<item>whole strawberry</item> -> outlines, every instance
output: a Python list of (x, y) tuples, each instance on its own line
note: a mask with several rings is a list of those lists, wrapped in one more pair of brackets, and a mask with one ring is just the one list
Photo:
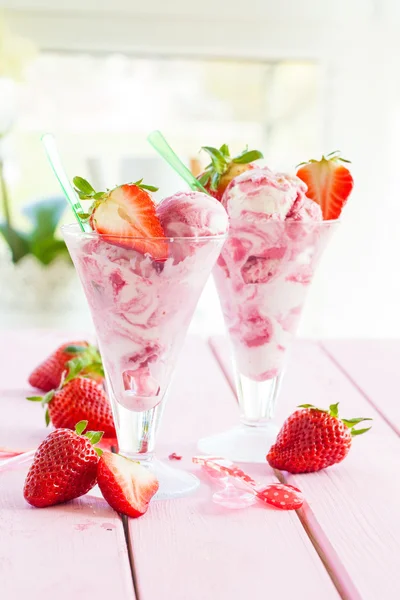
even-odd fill
[(342, 461), (347, 455), (350, 449), (353, 437), (364, 433), (370, 429), (353, 429), (357, 424), (370, 418), (339, 419), (338, 403), (330, 406), (328, 411), (320, 409), (308, 404), (303, 405), (286, 420), (267, 456), (267, 460), (271, 467), (293, 473), (315, 472)]
[(83, 420), (88, 421), (89, 428), (93, 430), (100, 430), (104, 432), (104, 437), (116, 437), (115, 428), (111, 408), (102, 386), (95, 381), (84, 377), (79, 376), (68, 381), (67, 378), (57, 390), (50, 391), (43, 398), (37, 396), (29, 397), (28, 400), (40, 402), (46, 407), (46, 424), (52, 423), (55, 428), (66, 428), (74, 430), (77, 422)]
[(64, 371), (78, 370), (98, 381), (102, 381), (104, 377), (104, 373), (100, 355), (96, 347), (90, 345), (85, 341), (78, 342), (72, 342), (63, 344), (44, 361), (34, 369), (28, 380), (30, 385), (43, 391), (47, 392), (59, 386)]
[(87, 421), (82, 421), (76, 425), (74, 432), (69, 429), (60, 429), (53, 432), (39, 445), (28, 473), (25, 482), (23, 494), (28, 503), (39, 508), (53, 505), (68, 501), (86, 494), (97, 483), (97, 468), (101, 450), (94, 445), (102, 438), (102, 432), (87, 431), (86, 435), (82, 435), (87, 426)]
[(211, 163), (207, 166), (202, 174), (198, 176), (198, 179), (210, 195), (221, 201), (224, 192), (230, 182), (236, 177), (247, 170), (253, 168), (252, 162), (263, 157), (262, 153), (257, 150), (250, 151), (246, 148), (240, 155), (231, 158), (228, 146), (224, 143), (219, 149), (207, 146), (201, 148), (208, 153), (211, 159)]

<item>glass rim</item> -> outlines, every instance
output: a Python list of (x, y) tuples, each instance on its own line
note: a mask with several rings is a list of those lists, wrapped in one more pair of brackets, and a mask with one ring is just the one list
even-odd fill
[(161, 241), (166, 243), (177, 242), (191, 242), (191, 243), (223, 240), (227, 238), (229, 231), (223, 234), (218, 234), (206, 236), (199, 236), (185, 237), (175, 236), (155, 237), (133, 236), (105, 234), (99, 234), (98, 232), (92, 231), (87, 232), (81, 230), (78, 223), (70, 223), (61, 226), (61, 231), (64, 233), (76, 235), (80, 237), (86, 237), (96, 239), (104, 239), (105, 241), (120, 240), (137, 240), (149, 242), (156, 241)]

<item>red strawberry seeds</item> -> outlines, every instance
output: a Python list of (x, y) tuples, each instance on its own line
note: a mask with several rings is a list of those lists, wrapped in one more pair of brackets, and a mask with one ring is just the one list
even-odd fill
[(101, 432), (88, 432), (86, 436), (82, 435), (87, 423), (83, 422), (77, 424), (75, 432), (68, 429), (60, 429), (53, 432), (41, 443), (36, 452), (25, 482), (23, 494), (27, 502), (33, 506), (40, 508), (62, 503), (84, 495), (96, 485), (97, 473), (97, 467), (99, 459), (99, 450), (93, 445), (101, 440)]
[(285, 470), (291, 473), (300, 473), (315, 472), (342, 461), (347, 455), (350, 449), (353, 437), (366, 432), (370, 428), (357, 430), (353, 428), (359, 423), (368, 419), (361, 418), (349, 419), (340, 419), (338, 415), (338, 404), (330, 406), (329, 411), (322, 410), (310, 405), (303, 405), (286, 420), (267, 456), (267, 460), (271, 467), (281, 470)]

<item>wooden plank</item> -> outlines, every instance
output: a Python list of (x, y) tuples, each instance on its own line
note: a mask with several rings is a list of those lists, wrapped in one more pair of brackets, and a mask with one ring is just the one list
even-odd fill
[(366, 398), (392, 427), (400, 436), (400, 404), (399, 399), (400, 377), (399, 361), (400, 355), (400, 340), (387, 340), (345, 341), (334, 340), (330, 341), (324, 341), (321, 345), (331, 358), (344, 372), (347, 376)]
[[(316, 344), (303, 342), (294, 345), (278, 405), (278, 421), (282, 421), (297, 405), (306, 402), (321, 406), (340, 401), (341, 414), (348, 416), (370, 416), (374, 418), (373, 429), (363, 438), (356, 438), (352, 450), (343, 463), (318, 473), (293, 476), (282, 472), (283, 480), (300, 488), (307, 499), (307, 506), (299, 513), (326, 562), (344, 597), (353, 599), (374, 600), (381, 598), (397, 600), (400, 596), (400, 583), (398, 575), (400, 548), (400, 521), (398, 509), (398, 499), (400, 463), (400, 443), (396, 435), (379, 414), (365, 399), (342, 372)], [(221, 338), (212, 339), (212, 344), (226, 373), (231, 376), (227, 341)]]
[(94, 335), (79, 331), (60, 331), (31, 329), (33, 330), (7, 331), (0, 332), (0, 390), (5, 391), (23, 391), (31, 389), (27, 381), (32, 370), (43, 360), (60, 345), (67, 342), (83, 340), (94, 341)]
[[(0, 597), (5, 600), (20, 600), (25, 597), (33, 598), (67, 600), (74, 598), (94, 597), (98, 600), (107, 600), (111, 597), (123, 600), (135, 600), (127, 547), (121, 519), (102, 499), (89, 495), (65, 505), (43, 509), (34, 509), (25, 502), (22, 493), (23, 485), (29, 464), (17, 468), (0, 474)], [(62, 341), (71, 337), (46, 333), (35, 338), (29, 333), (18, 332), (14, 336), (10, 331), (7, 335), (7, 348), (14, 350), (7, 353), (4, 349), (4, 334), (1, 341), (2, 353), (2, 373), (9, 377), (6, 383), (9, 391), (0, 393), (1, 418), (0, 423), (0, 446), (25, 449), (35, 448), (46, 435), (42, 411), (32, 403), (25, 400), (26, 385), (19, 371), (18, 365), (37, 361), (39, 355), (44, 355)], [(26, 358), (26, 349), (36, 347), (36, 353)]]
[[(172, 598), (176, 600), (202, 600), (206, 598), (224, 600), (266, 596), (303, 598), (309, 600), (339, 598), (338, 594), (299, 521), (295, 512), (285, 512), (258, 505), (239, 511), (224, 509), (212, 503), (209, 481), (204, 479), (200, 489), (194, 495), (173, 501), (156, 502), (151, 505), (146, 519), (131, 520), (129, 525), (138, 590), (141, 600), (153, 600), (157, 598)], [(181, 358), (160, 434), (158, 456), (165, 459), (173, 451), (183, 455), (183, 460), (176, 464), (198, 475), (202, 472), (191, 463), (191, 457), (197, 453), (195, 441), (202, 436), (218, 432), (233, 425), (237, 417), (233, 394), (223, 377), (206, 343), (198, 339), (188, 339)], [(271, 469), (257, 466), (249, 469), (256, 478), (265, 482), (276, 480)]]
[(25, 598), (40, 598), (44, 600), (70, 600), (74, 598), (84, 598), (134, 600), (134, 593), (125, 538), (120, 518), (103, 500), (89, 495), (64, 505), (45, 509), (34, 509), (25, 502), (22, 495), (22, 490), (27, 468), (0, 473), (0, 565), (1, 597), (5, 600), (21, 600)]

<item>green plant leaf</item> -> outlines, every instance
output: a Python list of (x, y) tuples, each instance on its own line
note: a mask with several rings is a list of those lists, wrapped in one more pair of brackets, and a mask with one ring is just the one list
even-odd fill
[(298, 405), (298, 408), (315, 408), (315, 406), (310, 404), (301, 404), (303, 405)]
[(69, 253), (64, 241), (51, 237), (42, 237), (44, 238), (33, 239), (31, 243), (31, 254), (35, 256), (42, 264), (47, 265), (54, 261), (58, 257), (63, 257), (67, 262), (71, 262)]
[(228, 161), (224, 155), (219, 149), (207, 146), (203, 146), (201, 149), (208, 153), (210, 157), (213, 170), (217, 173), (221, 175), (226, 171), (228, 165)]
[(103, 450), (98, 447), (96, 447), (94, 448), (99, 457), (101, 457), (103, 453)]
[(78, 433), (76, 434), (81, 435), (84, 431), (86, 428), (88, 424), (88, 422), (87, 420), (83, 420), (79, 422), (78, 422), (75, 427), (75, 433)]
[(143, 189), (153, 192), (159, 191), (158, 190), (159, 188), (157, 187), (141, 183), (143, 182), (143, 178), (135, 182), (133, 182), (133, 185), (135, 185), (140, 188)]
[(28, 397), (25, 399), (31, 401), (36, 402), (42, 402), (43, 398), (42, 396), (30, 396), (32, 397)]
[(46, 198), (25, 206), (22, 210), (23, 214), (28, 218), (32, 226), (32, 230), (29, 236), (31, 240), (48, 238), (52, 238), (60, 220), (67, 207), (65, 199), (61, 196), (58, 196), (50, 198)]
[(50, 416), (49, 411), (50, 410), (46, 409), (45, 414), (45, 421), (46, 427), (48, 427), (50, 423)]
[(4, 221), (0, 225), (0, 232), (4, 238), (11, 251), (13, 263), (17, 263), (25, 256), (30, 253), (30, 246), (28, 238), (26, 234), (9, 227)]
[(246, 151), (244, 152), (240, 155), (232, 159), (232, 162), (239, 164), (245, 164), (250, 163), (256, 160), (263, 158), (263, 154), (259, 151), (257, 150), (254, 150), (250, 151)]

